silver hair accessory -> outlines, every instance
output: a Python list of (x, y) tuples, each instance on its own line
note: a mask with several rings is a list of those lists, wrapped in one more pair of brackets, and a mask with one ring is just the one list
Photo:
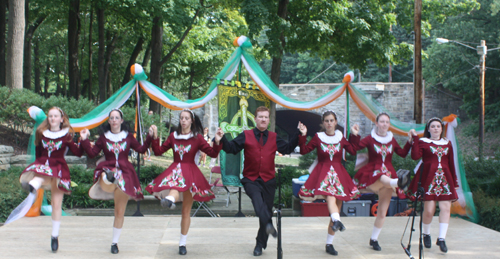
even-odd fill
[(322, 117), (324, 117), (325, 113), (330, 112), (334, 114), (336, 118), (338, 117), (336, 113), (337, 112), (335, 112), (332, 110), (327, 110), (323, 112)]
[(193, 111), (189, 109), (186, 108), (181, 111), (189, 111), (192, 115), (194, 119), (195, 115)]
[(432, 117), (434, 118), (429, 119), (427, 123), (427, 124), (431, 124), (429, 123), (433, 121), (438, 121), (442, 124), (443, 123), (441, 119), (437, 117)]
[(109, 114), (110, 115), (112, 111), (118, 111), (121, 115), (122, 119), (123, 117), (123, 112), (120, 110), (122, 109), (116, 108), (114, 109), (113, 109), (109, 112), (108, 116), (109, 118)]
[(64, 114), (64, 113), (62, 109), (56, 106), (54, 107), (57, 108), (61, 113), (63, 118)]

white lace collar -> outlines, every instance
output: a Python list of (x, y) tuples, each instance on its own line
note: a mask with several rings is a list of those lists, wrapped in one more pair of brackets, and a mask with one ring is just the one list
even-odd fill
[(61, 129), (63, 130), (53, 132), (48, 129), (43, 132), (43, 136), (47, 138), (54, 139), (60, 138), (64, 136), (69, 132), (69, 128), (68, 128)]
[(422, 137), (424, 138), (420, 138), (421, 141), (428, 143), (432, 143), (438, 145), (445, 145), (449, 143), (449, 140), (445, 138), (441, 138), (440, 140), (432, 140), (428, 138)]
[(343, 135), (341, 131), (337, 130), (335, 130), (335, 134), (332, 136), (327, 135), (325, 132), (318, 132), (317, 134), (320, 140), (323, 142), (327, 144), (336, 144), (340, 142), (343, 137)]
[(114, 142), (118, 142), (123, 140), (124, 139), (128, 136), (128, 132), (126, 131), (120, 131), (120, 132), (115, 134), (110, 131), (107, 131), (104, 135), (107, 139)]
[(382, 144), (386, 144), (392, 141), (393, 137), (393, 133), (391, 131), (387, 131), (387, 132), (386, 136), (381, 136), (377, 135), (375, 128), (371, 130), (371, 137), (377, 141), (378, 142)]
[(194, 136), (192, 132), (191, 132), (188, 134), (180, 134), (180, 135), (176, 133), (178, 132), (174, 131), (174, 138), (177, 139), (182, 139), (186, 140), (192, 138)]

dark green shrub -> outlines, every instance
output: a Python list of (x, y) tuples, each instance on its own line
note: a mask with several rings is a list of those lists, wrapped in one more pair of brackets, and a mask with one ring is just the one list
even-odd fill
[(480, 217), (479, 224), (485, 227), (498, 231), (500, 231), (500, 199), (497, 197), (492, 197), (487, 195), (484, 191), (480, 190), (475, 192), (473, 196), (475, 205)]
[(146, 186), (148, 184), (166, 169), (163, 167), (158, 166), (154, 165), (150, 165), (152, 166), (147, 166), (141, 167), (140, 175), (139, 176), (141, 184), (142, 185)]
[(5, 222), (5, 221), (12, 211), (15, 208), (27, 197), (27, 193), (23, 191), (19, 182), (19, 177), (24, 168), (20, 167), (12, 167), (8, 170), (0, 172), (0, 222)]

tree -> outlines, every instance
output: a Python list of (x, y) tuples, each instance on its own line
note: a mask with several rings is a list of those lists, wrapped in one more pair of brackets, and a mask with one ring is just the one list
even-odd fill
[[(25, 14), (26, 28), (24, 48), (23, 79), (23, 88), (27, 89), (31, 89), (31, 85), (32, 57), (31, 53), (32, 51), (32, 41), (35, 30), (40, 26), (47, 16), (47, 13), (40, 13), (36, 20), (32, 24), (30, 21), (29, 16), (31, 10), (30, 9), (29, 0), (25, 0)], [(35, 10), (36, 14), (38, 10)]]
[(80, 80), (79, 57), (78, 53), (79, 49), (80, 19), (79, 13), (80, 11), (80, 0), (70, 0), (69, 4), (68, 21), (68, 56), (69, 94), (76, 99), (78, 99), (80, 94)]
[(7, 51), (6, 74), (6, 85), (11, 88), (18, 89), (22, 89), (23, 77), (23, 51), (24, 43), (25, 23), (24, 14), (25, 16), (24, 1), (20, 0), (9, 0), (9, 27), (8, 32)]
[(6, 75), (6, 51), (5, 53), (6, 45), (6, 37), (5, 39), (6, 32), (6, 28), (7, 24), (6, 23), (7, 19), (6, 18), (6, 14), (7, 4), (8, 0), (0, 0), (0, 85), (5, 87), (6, 83), (5, 79)]

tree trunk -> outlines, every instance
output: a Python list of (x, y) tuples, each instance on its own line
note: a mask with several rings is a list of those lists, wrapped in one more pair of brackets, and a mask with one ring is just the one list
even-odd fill
[[(162, 87), (160, 84), (161, 71), (162, 63), (161, 65), (162, 49), (163, 23), (161, 17), (155, 17), (153, 20), (151, 46), (151, 61), (150, 78), (150, 82), (155, 85)], [(150, 99), (150, 105), (149, 110), (153, 111), (154, 113), (159, 114), (160, 110), (160, 104)]]
[(22, 89), (23, 79), (23, 57), (25, 25), (25, 18), (24, 20), (25, 10), (24, 1), (14, 0), (9, 0), (9, 16), (8, 23), (9, 25), (8, 32), (6, 70), (6, 85), (11, 88), (16, 89)]
[(111, 55), (114, 50), (116, 41), (118, 37), (117, 34), (115, 34), (106, 48), (105, 61), (105, 65), (104, 72), (105, 70), (104, 76), (106, 80), (106, 84), (108, 89), (107, 94), (108, 92), (108, 97), (112, 95), (113, 93), (111, 86), (110, 74), (109, 69), (111, 61)]
[(40, 68), (40, 63), (39, 58), (40, 60), (39, 45), (40, 43), (38, 39), (37, 39), (35, 43), (34, 52), (34, 66), (35, 66), (34, 70), (34, 74), (35, 90), (34, 88), (35, 93), (41, 94), (41, 84), (40, 79), (41, 75)]
[(191, 99), (192, 97), (193, 84), (195, 73), (196, 72), (192, 69), (191, 68), (189, 82), (188, 99)]
[(49, 78), (50, 68), (50, 64), (48, 63), (47, 62), (46, 67), (44, 81), (44, 95), (45, 97), (49, 97), (49, 92), (48, 94), (49, 86)]
[(150, 42), (147, 47), (146, 52), (145, 52), (142, 64), (143, 67), (147, 66), (148, 62), (149, 63), (151, 55), (151, 42)]
[(142, 50), (143, 42), (144, 44), (144, 39), (141, 37), (140, 37), (132, 53), (127, 66), (125, 72), (124, 78), (123, 78), (121, 86), (123, 86), (128, 82), (130, 81), (130, 77), (131, 73), (130, 67), (135, 63), (138, 56)]
[(61, 95), (62, 91), (61, 87), (60, 76), (61, 71), (60, 70), (60, 64), (58, 52), (57, 46), (55, 49), (55, 56), (56, 62), (55, 66), (56, 84), (56, 95)]
[(92, 71), (92, 39), (93, 19), (93, 8), (91, 7), (90, 17), (89, 26), (89, 38), (88, 45), (89, 51), (88, 49), (89, 55), (88, 74), (89, 78), (88, 79), (88, 90), (87, 97), (90, 101), (92, 98), (92, 82), (93, 78)]
[(68, 56), (69, 92), (70, 96), (78, 100), (80, 93), (80, 82), (78, 53), (79, 49), (79, 14), (80, 0), (70, 0), (69, 8), (68, 25)]
[(6, 84), (6, 79), (5, 81), (6, 73), (6, 40), (5, 36), (6, 32), (7, 21), (6, 16), (7, 0), (0, 0), (0, 86), (5, 86)]
[[(35, 31), (44, 20), (47, 17), (45, 16), (40, 17), (36, 20), (34, 24), (28, 26), (25, 36), (24, 55), (24, 61), (23, 68), (24, 66), (23, 83), (23, 88), (27, 89), (31, 89), (31, 83), (32, 61), (31, 55), (32, 51), (32, 42), (33, 36)], [(28, 25), (28, 16), (29, 0), (26, 0), (26, 18), (25, 20)]]
[(106, 94), (106, 89), (105, 70), (104, 66), (105, 60), (105, 44), (104, 19), (105, 21), (104, 13), (104, 9), (97, 8), (98, 31), (98, 39), (99, 43), (98, 56), (98, 70), (99, 92), (99, 103), (103, 102), (107, 99)]
[[(273, 57), (271, 72), (271, 79), (278, 88), (279, 90), (279, 86), (281, 67), (283, 52), (286, 44), (283, 32), (280, 33), (280, 39), (282, 46), (281, 50), (279, 52), (279, 57)], [(278, 16), (286, 21), (287, 6), (290, 0), (280, 0), (278, 6)], [(276, 122), (276, 103), (271, 102), (270, 113), (270, 130), (275, 132)]]

